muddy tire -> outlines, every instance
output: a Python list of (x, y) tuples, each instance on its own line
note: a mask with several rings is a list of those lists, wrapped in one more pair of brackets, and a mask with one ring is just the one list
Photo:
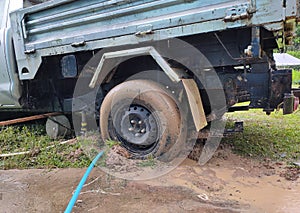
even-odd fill
[(182, 132), (182, 126), (180, 110), (173, 98), (160, 84), (149, 80), (131, 80), (120, 84), (113, 88), (105, 97), (100, 110), (100, 130), (103, 141), (112, 140), (120, 141), (122, 145), (131, 153), (133, 157), (142, 159), (150, 156), (159, 157), (168, 152), (181, 136)]

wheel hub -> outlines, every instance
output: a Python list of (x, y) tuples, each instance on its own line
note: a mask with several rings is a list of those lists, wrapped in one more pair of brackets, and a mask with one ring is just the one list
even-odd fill
[(158, 129), (156, 120), (155, 119), (149, 110), (142, 106), (131, 106), (124, 114), (122, 117), (121, 122), (121, 134), (124, 139), (129, 143), (136, 145), (142, 145), (147, 146), (152, 144), (156, 142), (157, 140)]

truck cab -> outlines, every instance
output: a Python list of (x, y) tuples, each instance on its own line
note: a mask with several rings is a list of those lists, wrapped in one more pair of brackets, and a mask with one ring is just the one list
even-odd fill
[(20, 108), (19, 99), (21, 96), (20, 83), (17, 72), (16, 62), (15, 61), (14, 50), (10, 25), (11, 27), (9, 16), (10, 12), (23, 7), (23, 0), (2, 0), (0, 3), (1, 12), (0, 10), (0, 65), (1, 63), (0, 72), (0, 98), (1, 102), (0, 104), (0, 108)]

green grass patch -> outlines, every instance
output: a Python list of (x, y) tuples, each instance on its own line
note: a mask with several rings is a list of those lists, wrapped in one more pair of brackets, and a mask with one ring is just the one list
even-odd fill
[[(292, 75), (292, 88), (300, 88), (300, 66), (298, 65), (296, 66), (292, 66), (293, 70)], [(300, 51), (288, 51), (287, 53), (295, 57), (300, 59)], [(298, 39), (300, 42), (299, 38)], [(300, 31), (300, 28), (299, 29)]]
[[(26, 126), (11, 126), (0, 129), (0, 154), (30, 151), (30, 154), (7, 157), (0, 158), (0, 169), (11, 169), (16, 168), (20, 169), (33, 168), (49, 168), (86, 167), (91, 163), (90, 158), (99, 152), (99, 142), (98, 138), (93, 136), (80, 139), (78, 143), (60, 145), (58, 141), (50, 139), (45, 133), (44, 126), (40, 125), (28, 125)], [(233, 151), (243, 156), (258, 158), (270, 158), (275, 160), (279, 159), (281, 160), (292, 161), (300, 158), (300, 110), (291, 115), (282, 115), (282, 111), (267, 116), (262, 110), (251, 110), (247, 111), (231, 113), (225, 114), (228, 119), (227, 127), (232, 128), (235, 121), (244, 121), (244, 132), (235, 134), (223, 139), (223, 143), (232, 145)], [(144, 167), (153, 167), (157, 162), (151, 157), (141, 162), (137, 166)], [(107, 141), (108, 147), (111, 147), (117, 144), (115, 141)], [(105, 164), (106, 155), (99, 161), (100, 165)], [(83, 152), (82, 147), (90, 147), (90, 150)]]
[(295, 88), (300, 88), (300, 71), (298, 70), (293, 70), (292, 75), (292, 87)]
[(110, 140), (108, 140), (107, 139), (106, 144), (108, 147), (108, 148), (112, 148), (113, 147), (122, 144), (118, 141)]
[(258, 158), (284, 159), (288, 161), (298, 159), (300, 156), (300, 111), (290, 115), (283, 115), (281, 111), (268, 116), (261, 110), (250, 110), (250, 111), (230, 113), (226, 114), (228, 120), (227, 125), (228, 128), (232, 127), (235, 121), (244, 121), (244, 133), (238, 133), (223, 139), (224, 143), (232, 144), (234, 152), (244, 156), (248, 156)]
[(300, 51), (287, 51), (287, 53), (295, 57), (300, 59)]
[(0, 154), (23, 152), (30, 151), (30, 154), (27, 154), (0, 158), (0, 169), (12, 169), (19, 168), (17, 169), (34, 168), (54, 168), (77, 167), (85, 167), (89, 165), (90, 159), (84, 155), (79, 143), (71, 144), (59, 144), (59, 141), (52, 140), (46, 135), (44, 125), (29, 125), (25, 126), (11, 126), (2, 128), (0, 132)]
[(138, 163), (138, 166), (141, 167), (149, 167), (154, 168), (154, 167), (156, 164), (157, 163), (155, 159), (151, 156), (152, 157), (150, 157), (147, 159)]

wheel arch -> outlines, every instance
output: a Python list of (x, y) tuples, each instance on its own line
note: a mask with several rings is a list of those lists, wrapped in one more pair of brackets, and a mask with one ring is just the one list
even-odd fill
[[(154, 47), (150, 46), (148, 47), (144, 47), (124, 50), (118, 51), (107, 52), (102, 55), (99, 63), (97, 66), (89, 85), (90, 88), (94, 88), (98, 84), (108, 83), (112, 80), (116, 73), (120, 73), (116, 64), (120, 65), (129, 58), (134, 58), (141, 55), (146, 55), (151, 56), (153, 60), (151, 64), (157, 64), (160, 69), (175, 83), (182, 82), (185, 90), (187, 94), (187, 97), (190, 108), (196, 129), (199, 131), (207, 125), (207, 122), (205, 113), (198, 87), (197, 83), (191, 78), (181, 69), (172, 68), (168, 62), (164, 58)], [(183, 79), (189, 78), (188, 81)], [(124, 75), (123, 78), (128, 76)], [(132, 73), (135, 74), (135, 72)]]

